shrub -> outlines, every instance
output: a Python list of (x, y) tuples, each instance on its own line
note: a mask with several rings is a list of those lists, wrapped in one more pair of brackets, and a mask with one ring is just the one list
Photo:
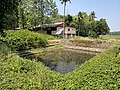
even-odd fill
[(1, 56), (6, 55), (7, 55), (11, 53), (11, 49), (8, 44), (7, 46), (7, 43), (5, 41), (1, 40), (0, 40), (0, 55), (3, 55)]
[(21, 30), (17, 31), (7, 31), (7, 35), (6, 35), (5, 39), (7, 42), (11, 47), (17, 49), (15, 50), (20, 50), (32, 48), (41, 47), (45, 47), (45, 46), (47, 43), (47, 38), (42, 34), (37, 33), (28, 31), (29, 30)]
[(94, 90), (92, 89), (99, 90), (118, 90), (119, 88), (120, 82), (119, 75), (120, 77), (119, 71), (120, 73), (119, 67), (120, 69), (120, 59), (119, 55), (120, 51), (120, 46), (116, 46), (104, 52), (99, 54), (91, 59), (80, 66), (79, 66), (74, 70), (73, 71), (68, 73), (65, 77), (65, 82), (66, 80), (65, 85), (66, 89), (71, 90), (71, 89), (76, 90), (89, 90), (87, 89)]

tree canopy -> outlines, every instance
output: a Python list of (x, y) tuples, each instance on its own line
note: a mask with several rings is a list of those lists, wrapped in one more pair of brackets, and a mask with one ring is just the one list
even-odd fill
[(20, 20), (19, 25), (21, 28), (25, 28), (23, 27), (24, 25), (25, 27), (26, 28), (35, 27), (39, 25), (42, 25), (48, 23), (52, 23), (52, 21), (54, 21), (58, 13), (58, 10), (56, 4), (53, 0), (22, 0), (19, 5), (19, 22)]
[(95, 12), (93, 11), (89, 14), (88, 14), (85, 12), (78, 12), (78, 15), (74, 16), (70, 15), (65, 16), (65, 10), (66, 4), (67, 2), (71, 2), (71, 0), (60, 0), (63, 5), (64, 3), (64, 16), (58, 14), (58, 9), (56, 4), (57, 3), (53, 1), (55, 0), (1, 0), (0, 5), (0, 32), (3, 32), (4, 29), (14, 29), (19, 27), (23, 29), (28, 28), (33, 28), (40, 25), (43, 27), (44, 27), (44, 24), (54, 23), (56, 22), (65, 21), (65, 22), (67, 25), (68, 26), (76, 27), (77, 28), (78, 36), (89, 36), (96, 37), (103, 34), (104, 35), (108, 33), (109, 33), (109, 27), (105, 19), (101, 18), (100, 20), (96, 20), (97, 17), (96, 16)]
[(1, 0), (0, 3), (0, 32), (3, 32), (3, 29), (6, 29), (10, 27), (13, 27), (13, 24), (16, 25), (16, 18), (17, 20), (16, 16), (18, 3), (18, 0)]
[(98, 37), (100, 35), (104, 35), (108, 33), (109, 33), (110, 28), (109, 27), (106, 21), (107, 20), (102, 18), (99, 20), (95, 20), (96, 16), (94, 11), (92, 11), (89, 16), (86, 12), (78, 12), (78, 15), (76, 16), (67, 15), (65, 19), (65, 23), (69, 26), (72, 26), (77, 28), (78, 37), (79, 36), (85, 36)]
[(24, 29), (27, 28), (36, 27), (34, 26), (42, 25), (46, 23), (50, 23), (54, 22), (55, 18), (56, 19), (58, 12), (58, 10), (56, 4), (53, 0), (1, 0), (0, 3), (0, 31), (3, 31), (3, 29), (13, 29), (19, 27)]

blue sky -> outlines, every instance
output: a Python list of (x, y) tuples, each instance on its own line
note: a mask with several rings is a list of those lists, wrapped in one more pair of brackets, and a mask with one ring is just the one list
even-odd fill
[[(81, 11), (87, 12), (87, 14), (90, 14), (90, 12), (95, 11), (95, 12), (97, 19), (103, 18), (106, 19), (109, 26), (112, 32), (113, 31), (120, 31), (120, 0), (71, 0), (71, 5), (69, 2), (67, 3), (66, 14), (77, 15), (78, 12)], [(60, 0), (53, 0), (56, 1), (57, 7), (58, 5), (59, 14), (62, 14), (63, 16), (63, 6), (60, 2)]]

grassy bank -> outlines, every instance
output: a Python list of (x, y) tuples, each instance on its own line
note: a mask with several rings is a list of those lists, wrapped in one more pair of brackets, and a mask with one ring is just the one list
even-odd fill
[(48, 67), (44, 66), (41, 62), (37, 62), (34, 60), (29, 60), (18, 57), (17, 55), (13, 53), (9, 53), (5, 55), (4, 56), (2, 51), (0, 51), (0, 61), (0, 89), (3, 90), (47, 90), (91, 90), (93, 89), (98, 90), (118, 90), (120, 85), (120, 45), (116, 45), (104, 52), (99, 54), (90, 60), (86, 62), (80, 66), (76, 67), (73, 71), (69, 72), (68, 74), (62, 75), (54, 71), (51, 71)]
[(117, 90), (119, 89), (120, 81), (120, 77), (119, 79), (120, 75), (120, 46), (115, 46), (104, 52), (99, 54), (93, 58), (86, 62), (80, 66), (76, 68), (76, 69), (69, 73), (65, 76), (66, 80), (65, 86), (66, 84), (67, 89), (73, 89), (75, 90), (79, 88), (85, 90), (83, 89), (87, 90), (91, 89), (90, 90), (96, 89), (94, 90)]

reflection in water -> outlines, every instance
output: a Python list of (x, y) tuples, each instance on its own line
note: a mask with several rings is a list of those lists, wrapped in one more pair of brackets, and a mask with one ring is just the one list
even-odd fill
[(61, 73), (66, 73), (72, 70), (74, 70), (72, 69), (76, 66), (76, 62), (74, 61), (69, 62), (71, 63), (62, 62), (64, 61), (59, 61), (56, 67), (55, 66), (55, 70)]
[(51, 69), (59, 72), (60, 73), (66, 73), (72, 70), (73, 70), (76, 65), (79, 65), (83, 63), (87, 60), (94, 56), (93, 54), (85, 53), (76, 52), (72, 51), (62, 50), (53, 50), (55, 51), (44, 52), (37, 54), (38, 59)]

